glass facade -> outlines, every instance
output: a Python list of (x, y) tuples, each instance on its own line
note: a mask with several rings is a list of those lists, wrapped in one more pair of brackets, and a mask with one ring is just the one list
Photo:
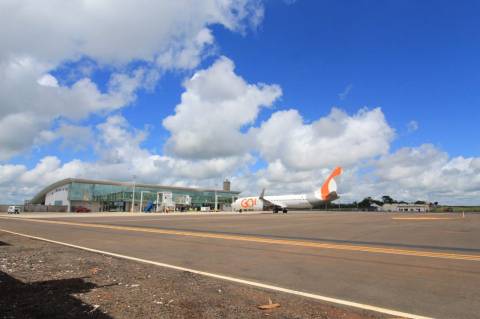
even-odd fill
[[(155, 201), (157, 197), (157, 192), (172, 192), (174, 201), (177, 197), (187, 195), (191, 197), (191, 206), (195, 208), (206, 206), (214, 207), (216, 201), (219, 207), (226, 205), (230, 205), (238, 196), (238, 192), (224, 191), (185, 189), (170, 188), (168, 187), (135, 185), (135, 202), (140, 201), (141, 194), (143, 191), (143, 201)], [(71, 182), (69, 186), (69, 201), (78, 201), (105, 203), (124, 202), (131, 203), (133, 195), (133, 185), (122, 185), (93, 183)]]

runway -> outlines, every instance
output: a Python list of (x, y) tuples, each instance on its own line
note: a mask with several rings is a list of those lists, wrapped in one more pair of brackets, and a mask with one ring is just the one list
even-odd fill
[(242, 279), (314, 294), (435, 318), (476, 318), (480, 309), (480, 245), (480, 215), (468, 215), (464, 218), (454, 214), (422, 215), (420, 220), (408, 215), (369, 213), (315, 213), (203, 216), (163, 216), (153, 215), (68, 218), (28, 219), (0, 218), (1, 229), (133, 257)]

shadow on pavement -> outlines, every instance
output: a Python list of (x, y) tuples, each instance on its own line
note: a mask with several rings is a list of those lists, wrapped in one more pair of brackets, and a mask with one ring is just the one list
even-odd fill
[(24, 283), (3, 272), (0, 272), (0, 289), (1, 293), (0, 304), (0, 313), (2, 318), (98, 318), (102, 319), (113, 318), (96, 309), (91, 305), (84, 303), (70, 294), (76, 293), (85, 293), (97, 287), (95, 284), (88, 282), (83, 278), (62, 279), (29, 283)]

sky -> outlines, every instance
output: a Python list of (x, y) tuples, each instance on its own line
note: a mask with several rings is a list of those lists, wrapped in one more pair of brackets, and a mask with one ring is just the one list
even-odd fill
[(245, 195), (258, 194), (264, 187), (268, 195), (312, 191), (320, 186), (330, 170), (337, 165), (344, 167), (344, 174), (339, 182), (341, 201), (346, 202), (387, 195), (400, 200), (426, 200), (449, 204), (480, 204), (480, 135), (476, 129), (480, 115), (480, 5), (479, 1), (303, 0), (209, 0), (199, 1), (53, 0), (5, 0), (0, 3), (0, 135), (0, 203), (22, 202), (52, 182), (69, 177), (131, 181), (169, 185), (220, 187), (223, 179), (230, 178), (233, 188)]

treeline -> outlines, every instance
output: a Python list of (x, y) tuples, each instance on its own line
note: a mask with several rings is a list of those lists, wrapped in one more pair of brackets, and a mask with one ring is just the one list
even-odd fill
[[(360, 201), (355, 201), (351, 203), (342, 203), (340, 204), (336, 203), (332, 203), (326, 204), (325, 208), (330, 209), (357, 209), (366, 210), (371, 209), (376, 206), (382, 206), (385, 204), (410, 204), (405, 201), (398, 201), (394, 199), (388, 195), (381, 196), (381, 200), (378, 200), (371, 197), (367, 197)], [(420, 200), (418, 200), (412, 203), (414, 204), (421, 205), (429, 204), (428, 205), (435, 207), (439, 205), (438, 202), (432, 203)]]
[[(390, 196), (389, 195), (385, 195), (381, 197), (381, 200), (376, 200), (371, 197), (367, 197), (365, 198), (361, 201), (357, 203), (356, 202), (352, 203), (358, 205), (358, 207), (364, 208), (371, 207), (373, 203), (379, 206), (383, 206), (385, 204), (409, 204), (408, 202), (404, 201), (398, 201), (394, 199)], [(411, 203), (418, 205), (423, 205), (428, 204), (432, 206), (438, 206), (438, 202), (436, 202), (432, 203), (420, 200)]]
[(332, 202), (325, 205), (324, 209), (331, 210), (361, 211), (369, 211), (376, 210), (380, 206), (387, 204), (409, 204), (424, 205), (429, 204), (431, 212), (480, 212), (480, 206), (463, 206), (445, 205), (441, 205), (437, 202), (429, 202), (421, 200), (418, 200), (414, 202), (398, 201), (388, 195), (383, 195), (380, 200), (371, 197), (367, 197), (360, 201), (355, 201), (351, 203), (338, 203)]

